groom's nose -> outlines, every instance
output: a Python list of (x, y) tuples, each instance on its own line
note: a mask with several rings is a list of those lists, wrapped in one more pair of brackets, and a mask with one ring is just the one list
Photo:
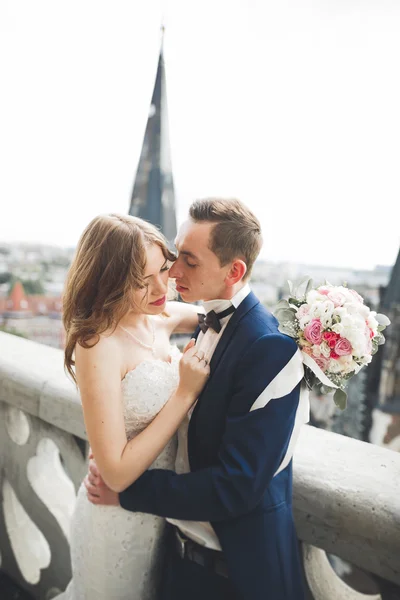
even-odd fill
[(169, 276), (172, 278), (180, 278), (181, 276), (181, 271), (179, 257), (178, 257), (174, 263), (172, 265), (169, 272)]

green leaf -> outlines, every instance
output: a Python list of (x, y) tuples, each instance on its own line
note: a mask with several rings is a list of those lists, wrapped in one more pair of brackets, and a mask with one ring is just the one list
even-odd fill
[(336, 389), (335, 393), (333, 398), (336, 405), (340, 410), (344, 410), (346, 408), (347, 404), (347, 393), (340, 389)]

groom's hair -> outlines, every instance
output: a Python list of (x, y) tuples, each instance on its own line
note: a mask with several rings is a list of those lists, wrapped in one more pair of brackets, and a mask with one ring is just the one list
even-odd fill
[(263, 242), (260, 222), (250, 209), (238, 199), (207, 198), (197, 200), (192, 203), (189, 210), (190, 218), (195, 222), (206, 222), (215, 223), (210, 235), (209, 247), (219, 259), (221, 266), (224, 266), (238, 257), (246, 263), (247, 269), (244, 280), (249, 278), (255, 261), (259, 254)]

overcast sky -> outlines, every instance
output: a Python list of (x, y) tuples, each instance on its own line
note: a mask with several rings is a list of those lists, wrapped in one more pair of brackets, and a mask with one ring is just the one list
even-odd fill
[(0, 241), (22, 240), (74, 246), (90, 218), (102, 212), (127, 211), (147, 118), (157, 64), (162, 19), (166, 25), (165, 46), (173, 166), (180, 222), (193, 198), (211, 195), (238, 196), (252, 207), (261, 220), (265, 236), (264, 259), (367, 268), (394, 262), (400, 245), (400, 82), (398, 63), (400, 52), (400, 3), (394, 0), (213, 0), (192, 1), (128, 0), (0, 0)]

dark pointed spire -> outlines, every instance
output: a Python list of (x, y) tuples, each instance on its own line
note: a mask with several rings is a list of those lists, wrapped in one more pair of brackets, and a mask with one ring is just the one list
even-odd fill
[(170, 152), (170, 143), (169, 138), (165, 72), (163, 54), (163, 46), (162, 43), (160, 53), (155, 84), (140, 158), (130, 204), (129, 214), (140, 217), (160, 227), (167, 239), (172, 243), (176, 234), (176, 221), (175, 200)]

